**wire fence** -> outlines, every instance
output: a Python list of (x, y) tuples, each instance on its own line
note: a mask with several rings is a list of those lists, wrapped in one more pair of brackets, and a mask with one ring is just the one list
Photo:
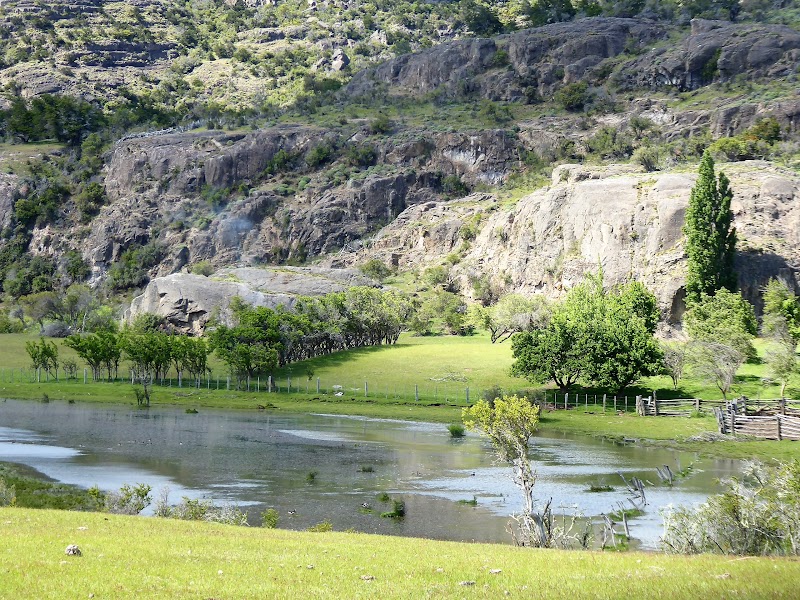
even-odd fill
[[(491, 400), (504, 394), (525, 395), (546, 410), (565, 410), (582, 409), (591, 411), (636, 412), (636, 397), (569, 392), (565, 393), (554, 390), (507, 390), (496, 386), (489, 388), (471, 385), (467, 382), (448, 380), (425, 380), (418, 383), (404, 382), (400, 383), (366, 379), (358, 381), (341, 377), (272, 376), (247, 378), (239, 380), (226, 373), (210, 372), (199, 378), (172, 372), (162, 378), (152, 378), (150, 382), (156, 388), (194, 389), (261, 394), (303, 395), (313, 398), (339, 398), (343, 400), (413, 402), (431, 405), (438, 404), (468, 406), (482, 399)], [(90, 369), (84, 369), (66, 376), (63, 372), (49, 373), (43, 369), (21, 368), (0, 368), (0, 383), (26, 382), (30, 383), (93, 384), (138, 384), (132, 370), (123, 376), (122, 371), (112, 378), (102, 377), (95, 380)]]

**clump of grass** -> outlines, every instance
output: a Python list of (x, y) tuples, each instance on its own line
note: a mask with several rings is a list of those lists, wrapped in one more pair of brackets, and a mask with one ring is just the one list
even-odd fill
[(375, 469), (372, 465), (362, 465), (359, 470), (360, 472), (365, 473), (373, 473)]
[(187, 408), (185, 411), (186, 414), (198, 414), (198, 410), (194, 408)]
[(592, 484), (587, 491), (591, 493), (595, 493), (608, 492), (614, 491), (614, 488), (612, 486), (605, 484)]
[(624, 513), (625, 519), (631, 519), (643, 515), (644, 511), (640, 509), (636, 508), (622, 508), (622, 509), (615, 511), (609, 513), (608, 517), (615, 521), (622, 521)]
[(380, 492), (377, 496), (377, 500), (380, 502), (389, 502), (391, 499), (388, 493), (384, 492)]
[(476, 496), (475, 497), (474, 494), (472, 499), (461, 499), (456, 502), (459, 504), (471, 506), (477, 506), (478, 502)]
[(465, 435), (465, 427), (461, 424), (456, 423), (454, 424), (450, 424), (447, 428), (452, 438), (463, 438)]
[(320, 533), (329, 532), (333, 530), (332, 523), (328, 520), (323, 520), (321, 522), (311, 526), (306, 531), (312, 532), (316, 532)]
[(41, 402), (44, 403), (49, 403), (50, 401), (50, 399), (47, 393), (43, 393), (41, 398)]
[(405, 502), (401, 500), (393, 500), (393, 509), (390, 511), (384, 512), (379, 515), (383, 518), (394, 518), (399, 519), (405, 517), (406, 511)]
[(306, 482), (309, 483), (314, 483), (319, 472), (315, 471), (310, 471), (306, 476)]
[(262, 527), (272, 529), (276, 528), (278, 524), (279, 518), (279, 514), (277, 510), (273, 508), (269, 508), (261, 513)]

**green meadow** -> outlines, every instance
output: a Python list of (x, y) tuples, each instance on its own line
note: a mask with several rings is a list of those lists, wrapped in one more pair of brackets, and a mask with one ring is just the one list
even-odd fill
[[(800, 568), (799, 560), (750, 557), (745, 559), (711, 555), (671, 556), (657, 553), (539, 550), (502, 545), (457, 543), (341, 532), (298, 532), (92, 513), (0, 508), (0, 535), (6, 541), (0, 550), (0, 598), (112, 598), (116, 599), (235, 598), (487, 598), (514, 597), (564, 599), (649, 598), (665, 600), (691, 598), (795, 598)], [(65, 547), (77, 543), (83, 556), (65, 556)]]

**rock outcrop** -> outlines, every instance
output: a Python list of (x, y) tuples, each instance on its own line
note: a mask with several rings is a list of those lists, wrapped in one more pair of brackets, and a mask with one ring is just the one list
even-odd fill
[(421, 96), (435, 92), (451, 97), (478, 96), (492, 100), (519, 101), (551, 96), (556, 87), (586, 78), (602, 80), (607, 75), (595, 69), (607, 59), (620, 56), (624, 52), (643, 53), (640, 58), (627, 60), (612, 77), (622, 89), (656, 89), (666, 87), (691, 91), (712, 82), (727, 81), (741, 75), (752, 79), (782, 77), (795, 73), (800, 57), (800, 33), (785, 26), (693, 20), (691, 34), (676, 44), (666, 43), (670, 30), (662, 24), (644, 19), (588, 18), (568, 23), (558, 23), (488, 39), (470, 39), (443, 44), (419, 53), (402, 56), (357, 74), (343, 92), (346, 97), (371, 95), (383, 85), (391, 95)]
[(727, 22), (696, 19), (692, 21), (691, 34), (680, 43), (652, 49), (620, 71), (616, 78), (618, 83), (629, 89), (671, 87), (681, 90), (693, 90), (715, 81), (729, 81), (737, 76), (745, 76), (751, 80), (763, 77), (780, 78), (797, 72), (797, 65), (800, 60), (800, 33), (784, 25), (738, 24)]
[(355, 271), (320, 268), (270, 267), (266, 268), (237, 268), (223, 269), (210, 277), (181, 273), (155, 279), (148, 284), (143, 293), (135, 298), (125, 315), (126, 321), (131, 322), (141, 313), (151, 313), (163, 316), (172, 327), (187, 333), (201, 333), (212, 315), (224, 322), (230, 317), (229, 308), (232, 299), (238, 297), (250, 305), (274, 308), (280, 305), (292, 307), (298, 295), (322, 295), (358, 285), (374, 285), (373, 281)]
[[(237, 263), (254, 264), (322, 255), (356, 243), (388, 223), (409, 206), (444, 198), (443, 181), (449, 176), (466, 185), (502, 183), (519, 160), (519, 139), (505, 130), (485, 130), (473, 134), (408, 132), (375, 142), (358, 132), (348, 141), (338, 132), (311, 127), (283, 126), (250, 133), (175, 133), (122, 140), (116, 144), (104, 181), (110, 202), (93, 221), (84, 252), (99, 277), (128, 248), (156, 239), (169, 249), (169, 257), (157, 274), (163, 275), (204, 259), (220, 266)], [(371, 147), (382, 170), (331, 184), (327, 163), (310, 167), (308, 156), (315, 148), (328, 147), (340, 154), (348, 147), (364, 143)], [(306, 189), (287, 190), (272, 183), (261, 185), (279, 170), (306, 174)], [(276, 168), (277, 161), (288, 161), (286, 165)], [(218, 205), (210, 198), (219, 195)]]
[(342, 93), (349, 97), (373, 94), (377, 85), (387, 85), (391, 94), (420, 96), (436, 90), (450, 96), (478, 95), (494, 100), (523, 100), (536, 94), (549, 96), (557, 85), (576, 81), (605, 59), (617, 56), (627, 49), (649, 45), (666, 37), (667, 31), (663, 25), (647, 20), (615, 18), (591, 18), (568, 23), (559, 23), (488, 39), (470, 39), (447, 43), (415, 54), (404, 55), (357, 74)]
[[(685, 260), (682, 227), (690, 190), (696, 178), (692, 172), (640, 173), (633, 166), (601, 167), (562, 165), (554, 171), (552, 185), (521, 199), (513, 209), (503, 209), (489, 197), (474, 197), (457, 204), (428, 203), (410, 208), (375, 238), (371, 246), (350, 255), (342, 255), (329, 262), (335, 265), (357, 264), (374, 257), (403, 268), (422, 268), (439, 264), (455, 251), (460, 259), (452, 269), (452, 277), (460, 282), (462, 292), (471, 295), (476, 278), (487, 277), (496, 289), (556, 297), (601, 265), (607, 282), (613, 284), (635, 277), (656, 292), (664, 315), (672, 325), (679, 321), (683, 311)], [(760, 161), (721, 165), (721, 169), (730, 177), (735, 195), (732, 207), (739, 239), (738, 267), (741, 290), (758, 307), (760, 290), (770, 277), (780, 277), (796, 288), (795, 278), (800, 266), (800, 176)], [(463, 224), (482, 214), (481, 231), (464, 251), (459, 233)]]

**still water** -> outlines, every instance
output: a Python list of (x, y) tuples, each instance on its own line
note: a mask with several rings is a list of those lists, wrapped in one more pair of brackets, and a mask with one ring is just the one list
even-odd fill
[[(520, 508), (519, 494), (510, 479), (511, 469), (494, 464), (490, 446), (476, 435), (453, 441), (444, 425), (325, 415), (289, 415), (272, 412), (235, 412), (206, 409), (195, 415), (171, 408), (134, 409), (129, 407), (0, 401), (0, 461), (23, 463), (60, 482), (112, 491), (125, 483), (148, 483), (156, 494), (166, 485), (174, 504), (183, 496), (233, 503), (249, 513), (251, 522), (258, 525), (260, 512), (271, 506), (280, 512), (280, 528), (303, 529), (327, 519), (336, 529), (466, 541), (510, 542), (505, 527), (508, 514)], [(731, 460), (698, 459), (694, 455), (661, 449), (621, 446), (587, 437), (541, 434), (534, 439), (532, 456), (538, 476), (537, 497), (542, 500), (553, 499), (553, 506), (592, 517), (628, 504), (619, 473), (644, 479), (648, 504), (645, 515), (631, 521), (631, 533), (643, 548), (656, 548), (662, 530), (660, 508), (670, 504), (697, 504), (719, 489), (716, 480), (741, 472), (741, 463)], [(402, 520), (380, 518), (379, 513), (392, 508), (376, 499), (383, 492), (406, 502), (407, 517)], [(654, 468), (667, 464), (675, 471), (692, 464), (692, 476), (679, 479), (672, 488), (660, 484)], [(592, 483), (613, 486), (612, 492), (586, 493)], [(475, 497), (479, 503), (475, 507), (457, 503)]]

